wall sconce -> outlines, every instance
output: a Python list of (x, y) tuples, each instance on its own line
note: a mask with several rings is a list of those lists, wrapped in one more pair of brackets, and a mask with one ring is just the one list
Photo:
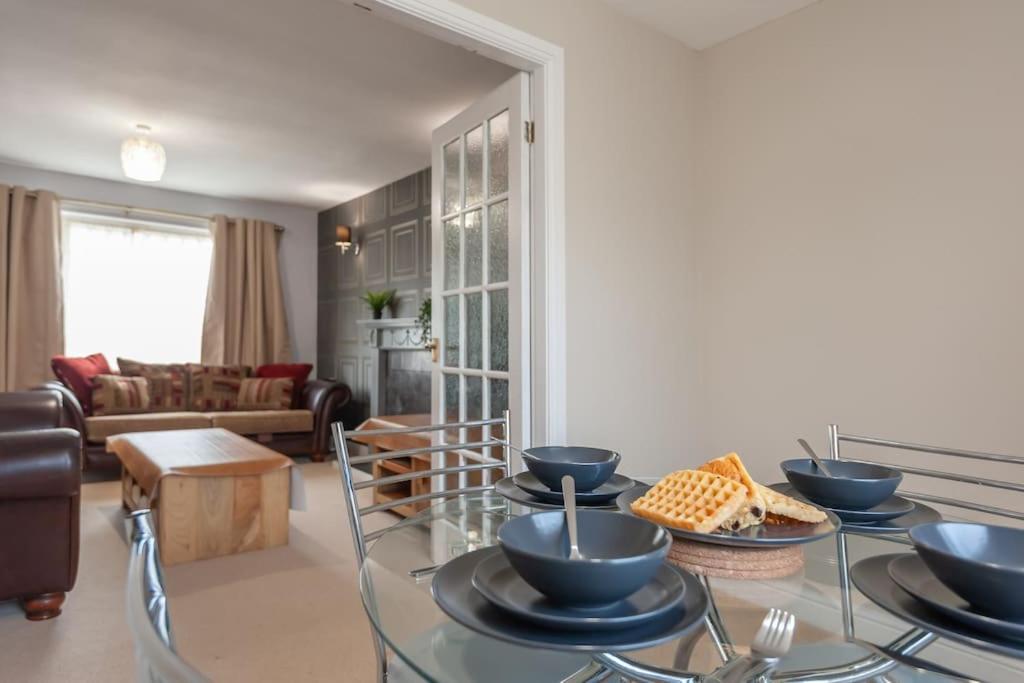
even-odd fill
[[(336, 246), (340, 247), (343, 254), (352, 246), (352, 231), (349, 226), (339, 225), (336, 228)], [(357, 255), (360, 253), (360, 247), (359, 243), (355, 243), (354, 254)]]

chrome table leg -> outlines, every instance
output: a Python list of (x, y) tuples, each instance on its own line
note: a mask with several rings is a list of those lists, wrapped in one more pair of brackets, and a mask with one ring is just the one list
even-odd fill
[(844, 636), (848, 639), (853, 638), (855, 634), (852, 602), (851, 585), (849, 570), (848, 548), (846, 535), (841, 530), (836, 534), (837, 560), (839, 576), (839, 585), (841, 593), (841, 601)]

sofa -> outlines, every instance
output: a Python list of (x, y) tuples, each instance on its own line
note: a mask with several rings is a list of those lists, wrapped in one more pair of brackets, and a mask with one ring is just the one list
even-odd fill
[(19, 599), (28, 620), (42, 620), (59, 616), (66, 594), (74, 586), (78, 569), (81, 468), (81, 436), (76, 430), (61, 428), (63, 403), (61, 393), (52, 391), (30, 391), (0, 394), (0, 559), (0, 600)]
[[(179, 405), (165, 406), (159, 410), (128, 411), (114, 414), (96, 414), (81, 390), (76, 390), (76, 382), (61, 370), (55, 358), (54, 369), (60, 380), (44, 383), (39, 389), (59, 392), (63, 399), (63, 424), (83, 434), (83, 465), (90, 469), (119, 468), (119, 462), (115, 455), (106, 452), (105, 443), (108, 436), (137, 432), (220, 427), (255, 440), (274, 450), (290, 456), (307, 455), (315, 461), (322, 461), (332, 449), (330, 427), (339, 412), (351, 399), (351, 390), (344, 383), (321, 380), (303, 380), (294, 396), (275, 408), (246, 409), (242, 406), (215, 401), (199, 402), (188, 398)], [(132, 361), (119, 360), (122, 366)], [(243, 376), (250, 370), (244, 367)]]

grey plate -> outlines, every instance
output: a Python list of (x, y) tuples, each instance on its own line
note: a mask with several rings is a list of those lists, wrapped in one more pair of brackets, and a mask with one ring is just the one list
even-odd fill
[[(816, 524), (771, 525), (764, 524), (750, 527), (737, 532), (719, 530), (709, 533), (704, 533), (664, 526), (676, 537), (719, 545), (749, 547), (776, 547), (796, 545), (815, 541), (835, 534), (843, 522), (833, 513), (818, 506), (827, 516), (826, 521)], [(622, 512), (633, 515), (630, 504), (645, 493), (651, 486), (638, 483), (634, 488), (621, 494), (616, 500), (617, 506)]]
[(851, 570), (851, 578), (859, 590), (873, 602), (886, 611), (914, 625), (943, 637), (984, 650), (1018, 658), (1024, 657), (1024, 643), (983, 633), (933, 610), (895, 583), (888, 571), (889, 563), (904, 554), (885, 554), (868, 558), (854, 564)]
[[(915, 502), (902, 497), (894, 495), (881, 504), (872, 508), (857, 511), (834, 508), (826, 508), (836, 514), (843, 522), (856, 524), (873, 523), (891, 519), (905, 515), (913, 511), (915, 507)], [(772, 489), (801, 501), (811, 503), (808, 499), (787, 482), (782, 482), (769, 485)]]
[(472, 577), (480, 562), (501, 551), (497, 546), (471, 552), (449, 561), (436, 574), (432, 583), (432, 594), (436, 603), (453, 620), (474, 631), (515, 644), (555, 650), (583, 652), (619, 652), (647, 648), (675, 639), (701, 626), (708, 609), (708, 596), (695, 575), (673, 566), (668, 567), (678, 574), (685, 586), (682, 603), (663, 616), (641, 625), (610, 631), (551, 629), (518, 619), (491, 603), (472, 586)]
[(679, 574), (666, 564), (661, 565), (655, 577), (645, 586), (625, 599), (609, 607), (594, 609), (576, 609), (555, 604), (527, 583), (512, 567), (504, 553), (495, 553), (478, 563), (472, 579), (473, 586), (492, 603), (523, 619), (556, 629), (581, 630), (613, 630), (640, 625), (663, 615), (681, 602), (685, 591), (685, 585)]
[(888, 566), (888, 574), (900, 587), (933, 609), (951, 618), (985, 633), (1001, 638), (1024, 642), (1024, 622), (1007, 621), (984, 615), (974, 609), (963, 599), (943, 584), (931, 571), (917, 554), (898, 556)]
[(844, 523), (844, 532), (866, 535), (881, 535), (906, 533), (911, 528), (919, 524), (923, 524), (942, 520), (942, 515), (932, 507), (913, 500), (914, 510), (907, 514), (887, 520), (870, 523)]
[[(510, 476), (501, 479), (495, 483), (495, 491), (507, 499), (529, 507), (541, 509), (564, 509), (561, 503), (556, 504), (544, 501), (519, 488), (513, 481), (514, 477)], [(590, 504), (578, 503), (578, 507), (590, 509), (616, 509), (615, 500), (604, 503)]]
[[(608, 481), (592, 491), (588, 492), (576, 492), (575, 499), (578, 504), (600, 504), (611, 503), (618, 495), (634, 486), (635, 482), (628, 477), (618, 474), (613, 474)], [(513, 476), (513, 483), (529, 494), (546, 502), (561, 504), (564, 498), (560, 491), (552, 491), (530, 472), (522, 472)]]

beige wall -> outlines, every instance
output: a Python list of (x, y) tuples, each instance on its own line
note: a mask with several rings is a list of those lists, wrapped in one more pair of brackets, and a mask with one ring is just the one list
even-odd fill
[(755, 463), (753, 474), (778, 478), (772, 463), (797, 453), (793, 439), (802, 434), (823, 451), (826, 422), (837, 421), (844, 430), (971, 448), (1024, 453), (1024, 432), (1019, 428), (1024, 390), (1024, 267), (1024, 87), (1024, 3), (1014, 0), (826, 0), (700, 54), (698, 183), (701, 281), (707, 376), (708, 438), (712, 453), (735, 449)]
[(698, 447), (696, 330), (694, 326), (694, 260), (691, 213), (691, 120), (694, 53), (679, 43), (621, 16), (600, 1), (580, 0), (553, 3), (542, 0), (462, 0), (466, 6), (566, 48), (566, 142), (567, 222), (568, 434), (571, 441), (621, 449), (626, 473), (656, 476)]

